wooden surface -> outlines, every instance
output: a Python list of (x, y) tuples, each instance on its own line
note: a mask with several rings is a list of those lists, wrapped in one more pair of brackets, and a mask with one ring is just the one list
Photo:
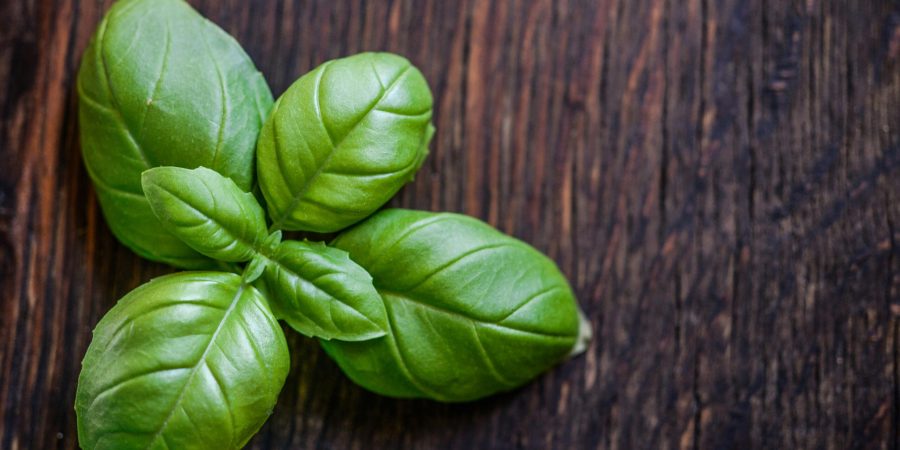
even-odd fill
[[(899, 448), (900, 436), (900, 3), (884, 0), (779, 0), (287, 1), (199, 0), (191, 2), (243, 43), (278, 95), (297, 77), (327, 59), (369, 49), (390, 50), (407, 56), (426, 74), (435, 94), (437, 133), (430, 157), (418, 177), (391, 204), (473, 214), (549, 253), (570, 278), (597, 334), (587, 353), (514, 392), (463, 406), (394, 400), (367, 393), (349, 382), (314, 342), (289, 332), (293, 367), (274, 414), (251, 444), (253, 448), (651, 449), (682, 448)], [(83, 49), (109, 2), (87, 0), (4, 0), (0, 5), (0, 333), (0, 449), (75, 448), (73, 400), (81, 360), (96, 322), (127, 290), (171, 269), (141, 260), (114, 240), (103, 220), (80, 157), (73, 78)]]

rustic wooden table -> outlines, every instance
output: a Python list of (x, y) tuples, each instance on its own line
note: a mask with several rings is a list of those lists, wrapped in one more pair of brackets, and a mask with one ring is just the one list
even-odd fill
[[(313, 342), (290, 332), (293, 368), (274, 414), (251, 444), (251, 448), (562, 448), (898, 448), (900, 437), (900, 3), (884, 0), (757, 0), (284, 1), (200, 0), (191, 3), (241, 41), (279, 95), (295, 78), (325, 60), (372, 48), (404, 54), (422, 69), (434, 89), (438, 133), (422, 173), (391, 204), (434, 210), (461, 211), (484, 219), (550, 254), (570, 278), (597, 334), (588, 352), (516, 391), (468, 405), (385, 399), (352, 385)], [(76, 448), (73, 400), (81, 360), (96, 322), (122, 294), (171, 268), (144, 261), (116, 242), (106, 227), (80, 157), (73, 78), (83, 49), (109, 2), (89, 0), (4, 0), (0, 5), (0, 325), (0, 449)]]

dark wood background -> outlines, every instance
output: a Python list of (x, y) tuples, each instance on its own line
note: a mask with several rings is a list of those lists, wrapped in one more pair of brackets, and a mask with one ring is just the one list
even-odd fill
[[(391, 204), (473, 214), (549, 253), (570, 278), (597, 334), (587, 353), (514, 392), (467, 405), (387, 399), (365, 392), (348, 381), (314, 342), (289, 332), (293, 368), (274, 414), (251, 444), (253, 448), (653, 449), (678, 448), (899, 448), (900, 418), (900, 2), (884, 0), (755, 0), (288, 1), (196, 0), (198, 9), (238, 38), (267, 77), (277, 96), (297, 77), (325, 60), (372, 48), (404, 54), (420, 67), (434, 88), (437, 135), (422, 173)], [(141, 260), (114, 240), (104, 222), (80, 157), (74, 79), (82, 51), (109, 3), (90, 0), (1, 0), (0, 5), (0, 315), (0, 449), (75, 448), (73, 401), (78, 371), (95, 322), (128, 290), (171, 269)]]

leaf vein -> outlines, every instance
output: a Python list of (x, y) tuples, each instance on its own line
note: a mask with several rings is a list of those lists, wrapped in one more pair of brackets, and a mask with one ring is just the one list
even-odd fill
[(410, 292), (416, 289), (441, 272), (449, 268), (460, 261), (468, 257), (483, 251), (506, 247), (513, 247), (513, 244), (503, 242), (496, 244), (488, 244), (471, 249), (455, 257), (441, 265), (412, 286), (404, 289), (406, 292)]
[[(378, 328), (377, 324), (370, 318), (363, 314), (351, 305), (342, 299), (342, 293), (335, 293), (325, 289), (315, 283), (315, 281), (327, 276), (333, 275), (337, 272), (331, 271), (320, 274), (311, 280), (289, 267), (280, 259), (277, 256), (270, 259), (282, 276), (289, 277), (291, 285), (294, 291), (296, 298), (300, 301), (304, 296), (300, 295), (302, 288), (298, 285), (301, 283), (306, 283), (312, 286), (315, 290), (320, 292), (327, 296), (329, 305), (327, 319), (330, 323), (333, 329), (340, 331), (333, 319), (331, 308), (338, 305), (342, 306), (347, 313), (358, 317)], [(317, 328), (324, 331), (324, 328), (320, 326), (316, 323)], [(311, 319), (311, 314), (302, 314), (307, 317)]]
[(391, 90), (393, 87), (412, 66), (408, 66), (385, 88), (383, 88), (377, 99), (360, 117), (354, 124), (350, 126), (346, 133), (336, 142), (325, 122), (323, 114), (321, 110), (321, 102), (319, 92), (321, 88), (321, 82), (329, 63), (325, 63), (319, 76), (316, 81), (314, 100), (314, 110), (316, 111), (317, 119), (321, 122), (330, 141), (330, 151), (314, 173), (310, 176), (296, 193), (294, 193), (294, 198), (288, 207), (282, 213), (279, 219), (274, 221), (272, 228), (280, 228), (284, 222), (299, 205), (303, 200), (312, 184), (323, 172), (338, 151), (344, 141), (364, 120), (380, 103), (384, 98), (387, 92)]
[(221, 308), (216, 305), (202, 302), (192, 302), (180, 300), (162, 303), (146, 309), (139, 311), (135, 314), (132, 314), (117, 327), (110, 336), (108, 342), (111, 343), (116, 340), (125, 327), (135, 322), (136, 320), (156, 312), (173, 307), (184, 306), (206, 308), (223, 311), (226, 309)]
[[(145, 450), (150, 449), (159, 437), (162, 436), (177, 407), (180, 405), (186, 393), (192, 379), (199, 369), (205, 362), (209, 352), (213, 347), (212, 343), (217, 339), (225, 324), (228, 320), (230, 315), (235, 309), (241, 298), (244, 292), (245, 286), (242, 282), (238, 287), (233, 298), (224, 314), (223, 313), (222, 319), (212, 335), (209, 342), (197, 362), (193, 367), (178, 396), (173, 404), (169, 413), (163, 421), (155, 435), (151, 438)], [(248, 334), (248, 339), (252, 342), (252, 336)]]
[(178, 371), (183, 370), (188, 370), (192, 367), (155, 368), (147, 371), (134, 374), (129, 374), (126, 376), (111, 383), (107, 386), (101, 389), (93, 398), (87, 408), (88, 411), (98, 402), (100, 398), (105, 396), (124, 385), (138, 380), (145, 377), (156, 375), (161, 373)]
[(479, 352), (484, 360), (489, 371), (496, 380), (502, 384), (512, 387), (517, 384), (509, 380), (501, 374), (498, 371), (491, 357), (489, 352), (487, 352), (477, 328), (474, 324), (470, 324), (473, 331)]
[[(178, 200), (188, 208), (193, 211), (201, 217), (205, 218), (205, 222), (184, 226), (187, 228), (194, 228), (202, 226), (208, 223), (212, 223), (216, 225), (222, 230), (228, 234), (229, 238), (242, 244), (250, 248), (256, 248), (256, 242), (250, 242), (240, 233), (230, 229), (227, 225), (217, 220), (211, 215), (199, 209), (183, 198), (178, 195), (178, 192), (167, 189), (165, 186), (160, 185), (159, 188)], [(215, 202), (216, 196), (212, 189), (204, 182), (202, 182), (209, 192), (213, 202), (212, 209), (217, 209)], [(238, 199), (231, 197), (239, 204), (241, 203)]]
[(104, 52), (105, 34), (108, 27), (108, 22), (104, 22), (104, 26), (98, 32), (97, 41), (97, 46), (98, 62), (101, 67), (107, 91), (109, 95), (111, 110), (114, 111), (114, 117), (119, 124), (138, 155), (148, 169), (153, 167), (148, 157), (136, 140), (127, 123), (122, 115), (120, 107), (112, 88), (109, 70)]
[(171, 52), (171, 24), (168, 19), (166, 22), (165, 50), (162, 59), (161, 66), (149, 99), (145, 103), (141, 116), (140, 124), (138, 134), (139, 138), (143, 138), (145, 127), (146, 119), (150, 109), (153, 99), (157, 98), (161, 84), (162, 79), (168, 66), (169, 57)]
[(202, 39), (207, 50), (208, 55), (214, 66), (219, 81), (221, 100), (222, 104), (220, 114), (220, 120), (218, 124), (218, 129), (216, 145), (210, 166), (211, 170), (216, 168), (216, 162), (224, 142), (224, 132), (228, 115), (229, 105), (230, 100), (226, 88), (226, 82), (222, 72), (221, 68), (217, 59), (213, 57), (213, 53), (210, 47), (206, 33), (201, 33)]
[(384, 261), (383, 256), (390, 254), (392, 250), (404, 240), (408, 238), (416, 232), (439, 222), (450, 219), (450, 216), (434, 216), (413, 225), (402, 234), (388, 247), (386, 247), (384, 251), (380, 252), (381, 257), (380, 257), (367, 266), (370, 268), (369, 273), (373, 273), (377, 272), (376, 268), (378, 264)]
[[(253, 340), (254, 335), (247, 326), (247, 325), (243, 318), (238, 318), (238, 324), (246, 336), (248, 341), (253, 349), (253, 353), (254, 357), (261, 366), (265, 368), (268, 373), (269, 366), (267, 362), (263, 357), (260, 349), (254, 339)], [(256, 303), (258, 302), (253, 302), (253, 305), (258, 309), (261, 307)]]
[(497, 320), (498, 323), (503, 321), (507, 319), (533, 301), (549, 293), (562, 288), (562, 287), (558, 285), (554, 285), (549, 288), (538, 292), (531, 296), (520, 304), (514, 308), (507, 314), (501, 318)]
[[(218, 389), (222, 397), (225, 407), (228, 412), (229, 419), (231, 426), (227, 429), (234, 430), (236, 426), (234, 414), (230, 400), (225, 390), (225, 386), (217, 373), (213, 369), (209, 362), (205, 360), (204, 365), (211, 375), (213, 379), (213, 383)], [(233, 437), (229, 440), (233, 442)]]
[(551, 339), (572, 339), (575, 335), (546, 333), (516, 328), (511, 326), (474, 318), (468, 316), (461, 312), (442, 307), (415, 299), (408, 295), (394, 291), (379, 289), (383, 298), (395, 298), (424, 308), (439, 313), (452, 316), (462, 320), (470, 321), (475, 325), (533, 335)]
[(396, 354), (400, 369), (403, 371), (410, 383), (420, 391), (437, 399), (445, 398), (442, 394), (427, 387), (417, 378), (409, 367), (406, 361), (399, 341), (395, 336), (395, 332), (393, 331), (396, 327), (393, 317), (393, 311), (386, 301), (385, 305), (388, 309), (387, 313), (388, 323), (390, 328), (389, 339), (392, 348)]
[(418, 153), (412, 159), (412, 161), (404, 166), (397, 169), (384, 172), (369, 173), (357, 171), (358, 172), (348, 171), (339, 172), (334, 170), (325, 171), (327, 174), (340, 176), (344, 176), (350, 178), (385, 178), (401, 174), (414, 167), (419, 162)]

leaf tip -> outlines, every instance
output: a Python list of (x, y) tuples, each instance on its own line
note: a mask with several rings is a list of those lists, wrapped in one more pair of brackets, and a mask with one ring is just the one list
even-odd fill
[(156, 183), (156, 179), (158, 176), (160, 167), (154, 167), (141, 172), (141, 185), (145, 190), (148, 186)]
[(579, 327), (575, 342), (572, 349), (567, 357), (570, 358), (577, 356), (586, 351), (593, 337), (592, 325), (582, 310), (578, 308)]

